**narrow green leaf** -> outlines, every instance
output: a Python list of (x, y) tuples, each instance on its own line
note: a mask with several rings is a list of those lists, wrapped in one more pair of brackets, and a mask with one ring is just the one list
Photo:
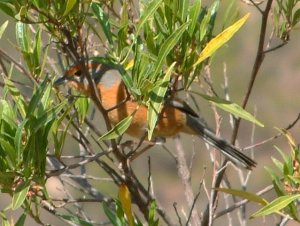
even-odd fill
[(122, 222), (119, 218), (116, 213), (115, 213), (110, 209), (109, 208), (105, 202), (103, 202), (103, 209), (106, 215), (109, 219), (112, 224), (112, 225), (117, 226), (123, 226)]
[(5, 13), (9, 16), (13, 18), (15, 17), (16, 13), (15, 9), (16, 11), (16, 9), (14, 5), (14, 4), (8, 2), (0, 1), (0, 10)]
[(78, 98), (75, 103), (75, 106), (79, 114), (79, 120), (81, 124), (83, 123), (86, 116), (88, 112), (90, 100), (89, 98), (81, 97), (83, 98)]
[(150, 204), (149, 212), (148, 217), (148, 221), (149, 225), (154, 226), (157, 220), (155, 220), (155, 215), (157, 207), (157, 205), (154, 199)]
[(133, 115), (136, 113), (134, 112), (133, 114), (127, 117), (122, 120), (115, 126), (109, 131), (100, 137), (99, 140), (107, 140), (114, 139), (119, 137), (123, 134), (124, 134), (131, 124), (131, 123), (133, 119)]
[(25, 221), (27, 216), (24, 212), (19, 218), (15, 224), (15, 226), (24, 226), (25, 225)]
[(165, 59), (170, 52), (178, 42), (178, 41), (188, 26), (189, 24), (189, 22), (185, 22), (187, 23), (182, 24), (178, 29), (167, 38), (160, 48), (157, 61), (152, 75), (150, 79), (152, 79), (158, 74), (162, 67)]
[(12, 210), (15, 210), (19, 208), (24, 202), (27, 196), (27, 194), (29, 190), (30, 186), (29, 185), (25, 187), (21, 190), (22, 191), (17, 192), (13, 195), (12, 202)]
[(196, 62), (195, 62), (193, 66), (195, 67), (196, 66), (212, 55), (214, 52), (222, 46), (228, 41), (232, 38), (232, 37), (240, 28), (246, 21), (248, 18), (250, 14), (249, 13), (232, 25), (219, 34), (209, 42), (201, 52)]
[(42, 50), (42, 43), (41, 34), (41, 30), (38, 30), (38, 31), (35, 36), (34, 45), (33, 53), (34, 65), (33, 64), (35, 70), (35, 74), (39, 74), (40, 70), (40, 61)]
[(0, 39), (1, 39), (3, 34), (6, 29), (8, 24), (8, 20), (6, 21), (1, 25), (0, 30)]
[(264, 206), (268, 204), (268, 202), (266, 200), (255, 194), (251, 193), (241, 190), (232, 189), (224, 188), (215, 188), (215, 190), (223, 192), (236, 196), (243, 198), (256, 203), (260, 204)]
[(273, 162), (280, 171), (282, 172), (284, 167), (283, 163), (276, 159), (277, 158), (272, 157), (271, 158)]
[(91, 7), (94, 14), (97, 18), (100, 23), (104, 33), (110, 45), (111, 44), (112, 46), (113, 42), (113, 38), (112, 40), (113, 35), (111, 31), (109, 20), (109, 18), (102, 9), (100, 5), (96, 3), (92, 3)]
[(65, 12), (64, 10), (63, 16), (65, 16), (69, 14), (69, 13), (74, 7), (77, 2), (77, 0), (67, 0), (65, 7)]
[(25, 126), (28, 120), (29, 119), (25, 119), (18, 127), (15, 135), (14, 142), (15, 147), (16, 151), (17, 158), (17, 162), (20, 163), (22, 154), (22, 150), (21, 150), (23, 134)]
[(13, 82), (9, 79), (8, 78), (4, 78), (4, 82), (7, 89), (8, 88), (9, 91), (14, 101), (17, 106), (19, 112), (24, 119), (26, 115), (26, 103), (23, 97), (20, 92), (16, 87)]
[(150, 94), (150, 103), (148, 109), (147, 117), (148, 123), (148, 140), (151, 140), (152, 135), (156, 125), (159, 114), (161, 110), (162, 105), (166, 92), (167, 92), (169, 83), (173, 69), (176, 63), (175, 61), (168, 69), (165, 75), (162, 79), (162, 84), (155, 88), (154, 88)]
[(201, 10), (201, 0), (197, 0), (199, 1), (195, 1), (194, 5), (191, 7), (190, 12), (190, 20), (191, 22), (188, 29), (189, 34), (191, 37), (194, 32), (196, 27), (196, 26), (198, 22), (198, 18)]
[(253, 214), (252, 214), (251, 218), (257, 218), (255, 217), (265, 216), (273, 213), (277, 213), (281, 210), (287, 206), (292, 202), (300, 198), (300, 194), (295, 194), (297, 195), (288, 195), (279, 197), (274, 200), (267, 205), (262, 208)]
[(187, 0), (180, 0), (179, 3), (179, 12), (180, 18), (182, 22), (185, 21), (187, 16), (188, 10), (189, 1)]
[[(156, 25), (157, 33), (161, 33), (162, 35), (167, 36), (169, 33), (168, 28), (166, 26), (164, 19), (159, 13), (157, 13), (154, 15), (154, 19), (156, 23)], [(146, 28), (146, 23), (145, 26)]]
[(65, 100), (55, 107), (48, 110), (38, 118), (32, 122), (31, 127), (32, 125), (32, 133), (36, 133), (40, 128), (44, 127), (50, 122), (56, 119), (58, 114), (59, 114), (64, 107), (67, 102), (67, 100)]
[(64, 219), (73, 223), (74, 224), (82, 226), (91, 226), (95, 225), (75, 215), (70, 215), (56, 214), (60, 217)]
[(27, 117), (30, 117), (28, 116), (33, 115), (33, 113), (36, 108), (40, 103), (40, 101), (44, 94), (44, 92), (47, 87), (47, 77), (37, 89), (35, 93), (33, 95), (28, 106), (27, 112)]
[(149, 19), (154, 14), (157, 9), (161, 4), (164, 1), (162, 0), (154, 0), (150, 2), (150, 3), (141, 16), (137, 26), (137, 32), (136, 32), (138, 35), (146, 21), (147, 23)]
[(16, 166), (16, 157), (17, 157), (15, 148), (6, 140), (2, 138), (0, 138), (0, 142), (3, 150), (4, 150), (6, 156), (5, 157), (7, 158), (5, 158), (8, 164), (13, 168)]
[[(294, 12), (292, 22), (292, 26), (298, 25), (297, 24), (300, 20), (300, 8), (298, 9)], [(1, 35), (0, 37), (1, 39)]]
[(17, 22), (16, 25), (16, 35), (18, 43), (22, 51), (28, 53), (29, 51), (29, 38), (27, 29), (27, 25), (21, 22)]
[(38, 110), (37, 117), (39, 117), (42, 113), (43, 115), (44, 111), (50, 107), (52, 101), (51, 96), (52, 87), (50, 83), (44, 88), (46, 89), (43, 89), (43, 94), (40, 100), (40, 104), (38, 105), (39, 109)]
[(213, 97), (206, 95), (194, 92), (193, 93), (197, 94), (203, 98), (211, 102), (221, 109), (230, 113), (236, 116), (256, 124), (257, 125), (261, 127), (263, 127), (265, 126), (252, 115), (237, 104), (217, 97)]

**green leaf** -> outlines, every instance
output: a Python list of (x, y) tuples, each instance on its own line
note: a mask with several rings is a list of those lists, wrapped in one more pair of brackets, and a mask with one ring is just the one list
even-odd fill
[(56, 119), (58, 114), (59, 114), (64, 107), (67, 102), (67, 100), (65, 100), (55, 107), (48, 110), (38, 118), (32, 122), (31, 127), (32, 125), (32, 133), (36, 133), (40, 128), (44, 127), (50, 122)]
[(29, 185), (25, 187), (20, 191), (15, 193), (14, 194), (12, 200), (12, 209), (15, 210), (19, 208), (24, 202), (27, 196), (27, 194), (29, 190), (30, 186)]
[(24, 129), (26, 124), (28, 120), (29, 119), (26, 119), (18, 126), (14, 140), (15, 150), (16, 148), (17, 162), (19, 163), (21, 162), (22, 150), (21, 150), (23, 134)]
[(0, 39), (1, 39), (3, 34), (6, 29), (8, 24), (8, 20), (6, 21), (1, 25), (0, 30)]
[(77, 2), (77, 0), (67, 0), (64, 13), (63, 12), (63, 16), (65, 16), (69, 14), (69, 13), (74, 7)]
[(134, 115), (136, 111), (134, 113), (129, 116), (128, 116), (122, 120), (115, 126), (109, 131), (100, 137), (99, 140), (107, 140), (114, 139), (119, 137), (126, 132), (126, 131), (129, 127), (133, 119), (133, 115)]
[(180, 0), (179, 3), (179, 13), (180, 19), (181, 21), (185, 21), (187, 16), (188, 10), (189, 1), (187, 0)]
[(27, 29), (27, 25), (21, 22), (17, 22), (16, 25), (16, 35), (18, 43), (20, 47), (23, 52), (28, 53), (29, 51), (29, 37)]
[(92, 3), (91, 7), (94, 14), (97, 18), (100, 23), (104, 33), (110, 45), (114, 44), (113, 43), (113, 38), (112, 40), (113, 35), (111, 31), (109, 20), (109, 18), (107, 14), (102, 10), (101, 5), (100, 5), (96, 3)]
[(261, 127), (263, 127), (265, 126), (252, 115), (237, 104), (223, 99), (218, 97), (212, 97), (207, 95), (194, 92), (193, 93), (200, 95), (200, 96), (216, 105), (218, 107), (236, 116), (256, 124), (257, 125)]
[(149, 18), (155, 13), (158, 7), (162, 4), (163, 0), (154, 0), (150, 2), (150, 3), (141, 16), (137, 26), (137, 30), (136, 34), (139, 34), (144, 24), (148, 22)]
[(153, 132), (155, 128), (157, 121), (165, 95), (168, 89), (169, 82), (171, 77), (171, 74), (176, 63), (175, 61), (168, 69), (165, 75), (162, 80), (162, 84), (155, 88), (154, 88), (150, 94), (150, 103), (148, 109), (147, 117), (148, 123), (148, 139), (151, 140)]
[(178, 41), (188, 26), (189, 24), (189, 22), (185, 22), (187, 23), (182, 24), (178, 29), (167, 38), (160, 48), (157, 61), (152, 75), (150, 79), (151, 79), (158, 74), (161, 69), (163, 65), (163, 63), (166, 57), (178, 42)]
[(35, 93), (33, 95), (28, 106), (27, 113), (27, 117), (29, 117), (34, 114), (33, 113), (37, 107), (41, 102), (40, 102), (42, 97), (43, 97), (45, 89), (47, 88), (47, 77), (37, 89)]
[(13, 168), (16, 166), (16, 160), (17, 154), (16, 156), (16, 151), (12, 145), (6, 140), (2, 138), (0, 138), (0, 142), (3, 150), (4, 150), (6, 157), (5, 155), (5, 159), (9, 165)]
[(41, 30), (38, 30), (38, 31), (35, 36), (34, 45), (33, 53), (34, 65), (33, 65), (35, 70), (35, 74), (38, 74), (40, 69), (40, 61), (42, 50), (42, 45), (41, 34)]
[(8, 15), (13, 18), (14, 18), (16, 13), (15, 8), (16, 7), (12, 4), (8, 2), (0, 1), (0, 10)]
[(64, 219), (73, 223), (74, 224), (82, 226), (92, 226), (95, 225), (91, 223), (87, 221), (86, 221), (79, 217), (75, 215), (70, 215), (56, 214), (59, 216)]
[(26, 116), (26, 103), (23, 97), (20, 93), (20, 91), (19, 91), (11, 80), (7, 78), (4, 78), (4, 82), (7, 89), (8, 88), (9, 91), (14, 101), (17, 106), (19, 112), (23, 118)]
[(195, 67), (196, 66), (212, 55), (214, 52), (222, 46), (228, 41), (232, 38), (232, 37), (240, 28), (245, 22), (248, 18), (250, 14), (249, 13), (232, 25), (219, 34), (209, 42), (201, 52), (197, 60), (194, 64), (193, 66)]
[[(300, 20), (300, 8), (298, 9), (297, 9), (293, 15), (292, 25), (294, 28), (295, 24), (296, 26), (297, 24)], [(1, 35), (0, 37), (1, 39)]]
[(83, 123), (85, 118), (87, 115), (89, 107), (90, 100), (89, 98), (81, 97), (83, 98), (78, 98), (75, 103), (75, 106), (79, 114), (79, 120), (81, 124)]
[(190, 12), (190, 20), (191, 22), (188, 29), (189, 35), (192, 36), (195, 30), (196, 26), (198, 22), (198, 18), (201, 10), (201, 0), (197, 0), (199, 1), (195, 1), (194, 5), (191, 7)]
[(158, 225), (156, 226), (158, 226), (159, 220), (160, 219), (155, 219), (155, 215), (157, 207), (157, 205), (154, 199), (150, 204), (149, 212), (148, 217), (148, 221), (149, 225), (154, 226)]
[(287, 206), (292, 202), (300, 198), (300, 194), (295, 194), (297, 195), (288, 195), (279, 197), (274, 200), (267, 205), (262, 208), (253, 214), (252, 214), (251, 218), (252, 218), (269, 215), (269, 214), (277, 212), (275, 213), (277, 213), (281, 210)]
[(227, 193), (235, 196), (239, 196), (240, 197), (248, 200), (262, 205), (264, 206), (268, 204), (268, 202), (266, 200), (255, 194), (251, 193), (241, 190), (232, 189), (224, 188), (215, 188), (215, 190)]
[(15, 226), (21, 226), (25, 225), (25, 221), (27, 216), (24, 212), (19, 218), (15, 224)]
[(104, 201), (103, 203), (103, 209), (106, 215), (109, 219), (111, 223), (115, 226), (123, 226), (122, 222), (117, 215), (117, 214), (110, 209)]

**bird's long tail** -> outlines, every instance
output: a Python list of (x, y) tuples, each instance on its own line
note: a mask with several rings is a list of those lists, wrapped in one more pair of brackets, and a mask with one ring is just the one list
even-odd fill
[(225, 140), (221, 138), (216, 136), (213, 131), (209, 129), (201, 119), (187, 114), (187, 125), (197, 133), (204, 141), (220, 150), (220, 151), (234, 163), (237, 165), (242, 166), (248, 169), (251, 169), (256, 166), (257, 163), (253, 160), (244, 154), (236, 147), (230, 144)]

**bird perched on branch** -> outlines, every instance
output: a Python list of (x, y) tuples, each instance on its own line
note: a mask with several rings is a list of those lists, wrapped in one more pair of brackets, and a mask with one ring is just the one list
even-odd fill
[[(87, 79), (87, 75), (83, 72), (88, 72), (94, 81), (99, 97), (101, 103), (104, 109), (108, 110), (108, 117), (111, 123), (115, 125), (123, 119), (129, 116), (135, 111), (132, 122), (126, 133), (133, 137), (140, 139), (145, 136), (147, 129), (147, 107), (143, 105), (137, 108), (138, 103), (129, 98), (126, 87), (121, 78), (119, 71), (110, 65), (104, 63), (100, 63), (90, 59), (88, 62), (82, 62), (69, 67), (64, 73), (65, 74), (54, 82), (55, 87), (65, 84), (74, 89), (94, 99), (92, 93), (92, 89)], [(180, 132), (190, 134), (198, 135), (207, 143), (215, 147), (235, 164), (246, 168), (251, 169), (256, 166), (256, 162), (244, 154), (236, 147), (232, 145), (225, 140), (216, 136), (214, 132), (208, 128), (202, 118), (194, 111), (184, 101), (177, 98), (166, 98), (164, 104), (152, 136), (165, 138), (174, 136)]]

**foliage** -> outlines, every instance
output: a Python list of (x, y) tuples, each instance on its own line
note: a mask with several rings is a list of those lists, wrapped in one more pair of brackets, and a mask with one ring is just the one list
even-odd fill
[[(206, 6), (201, 1), (175, 0), (132, 1), (74, 0), (48, 1), (40, 0), (1, 0), (0, 11), (10, 18), (0, 26), (0, 39), (4, 37), (7, 28), (15, 25), (15, 42), (11, 46), (22, 57), (21, 63), (0, 48), (0, 65), (3, 71), (2, 88), (2, 97), (0, 101), (0, 185), (1, 193), (7, 193), (12, 197), (10, 206), (0, 211), (4, 224), (8, 225), (7, 211), (23, 208), (24, 212), (16, 221), (15, 225), (24, 225), (28, 214), (39, 224), (46, 224), (39, 213), (43, 209), (64, 221), (80, 225), (91, 225), (95, 223), (82, 211), (80, 202), (88, 202), (90, 196), (92, 201), (102, 202), (103, 213), (113, 225), (142, 225), (145, 220), (148, 225), (171, 224), (170, 218), (153, 195), (150, 162), (148, 180), (139, 177), (131, 165), (132, 154), (139, 151), (143, 153), (146, 149), (137, 145), (133, 148), (122, 140), (122, 135), (130, 125), (136, 111), (112, 128), (106, 118), (108, 113), (101, 107), (101, 103), (94, 104), (87, 98), (72, 90), (67, 94), (54, 88), (52, 83), (68, 66), (91, 58), (97, 61), (112, 65), (121, 73), (124, 82), (131, 96), (140, 106), (144, 103), (148, 108), (148, 137), (150, 141), (166, 95), (179, 95), (183, 90), (190, 95), (199, 96), (236, 117), (232, 142), (236, 140), (241, 118), (260, 126), (264, 125), (245, 109), (253, 86), (249, 83), (249, 89), (241, 106), (216, 93), (208, 78), (203, 75), (206, 68), (210, 67), (211, 59), (242, 27), (250, 14), (240, 16), (233, 0), (228, 6), (224, 6), (217, 0)], [(259, 217), (272, 213), (287, 214), (295, 220), (299, 221), (297, 206), (299, 187), (299, 151), (289, 135), (285, 134), (291, 143), (292, 156), (288, 157), (279, 150), (285, 161), (273, 160), (282, 175), (277, 175), (273, 170), (269, 170), (278, 198), (270, 203), (258, 195), (237, 189), (221, 188), (221, 183), (224, 179), (225, 160), (215, 172), (212, 187), (216, 188), (207, 197), (207, 209), (194, 215), (198, 195), (187, 197), (188, 209), (184, 219), (186, 224), (197, 222), (197, 217), (203, 214), (202, 225), (209, 225), (212, 221), (218, 203), (217, 192), (222, 191), (235, 196), (239, 196), (265, 206), (252, 217)], [(254, 5), (262, 13), (263, 23), (267, 24), (269, 9), (273, 6), (273, 21), (276, 34), (282, 41), (280, 47), (288, 42), (290, 34), (299, 23), (300, 13), (296, 0), (277, 0), (275, 4), (268, 0), (265, 11)], [(92, 162), (97, 165), (99, 173), (107, 176), (119, 190), (119, 196), (94, 187), (86, 175), (86, 165)], [(58, 200), (47, 193), (46, 183), (55, 176), (64, 186), (64, 193), (68, 194), (67, 198)], [(253, 71), (257, 73), (267, 51), (275, 50), (278, 46), (266, 50), (259, 48)], [(101, 111), (106, 129), (95, 126), (94, 109)], [(79, 190), (84, 198), (74, 198), (67, 184)], [(80, 152), (79, 156), (70, 151), (70, 147), (74, 142)], [(188, 188), (192, 188), (190, 180), (186, 180), (184, 193), (189, 195)], [(205, 94), (198, 91), (203, 83), (209, 86)], [(174, 204), (174, 208), (179, 222), (183, 221)], [(267, 27), (260, 35), (263, 44)], [(67, 161), (70, 152), (75, 163), (71, 163)], [(226, 8), (223, 21), (221, 18), (222, 6)], [(60, 208), (56, 201), (63, 202), (64, 212)], [(219, 162), (213, 157), (214, 166), (216, 170)], [(253, 84), (257, 74), (252, 74)], [(92, 78), (87, 71), (86, 78)], [(66, 174), (71, 180), (65, 180)]]

